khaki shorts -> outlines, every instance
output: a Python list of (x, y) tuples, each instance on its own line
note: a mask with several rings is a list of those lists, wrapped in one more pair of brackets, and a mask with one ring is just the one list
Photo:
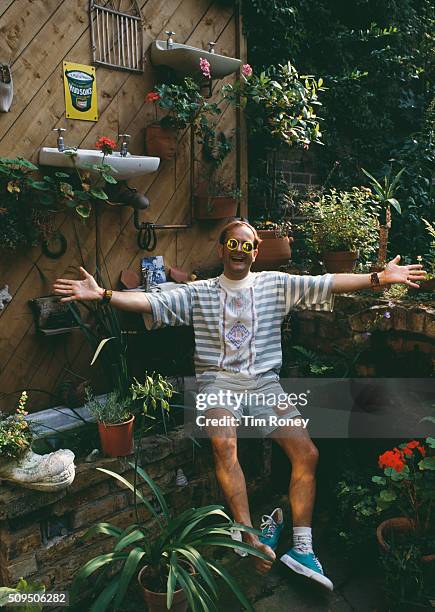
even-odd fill
[(300, 416), (298, 409), (291, 403), (279, 382), (278, 374), (268, 372), (256, 377), (243, 377), (239, 374), (226, 373), (218, 373), (213, 382), (200, 384), (196, 403), (196, 414), (205, 414), (211, 410), (220, 408), (228, 411), (244, 429), (248, 437), (254, 433), (264, 438), (283, 425), (282, 419), (289, 422), (296, 417)]

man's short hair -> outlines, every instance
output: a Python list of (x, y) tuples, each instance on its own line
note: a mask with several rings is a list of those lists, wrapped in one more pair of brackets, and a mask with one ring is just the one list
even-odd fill
[(232, 227), (239, 226), (245, 226), (249, 228), (252, 232), (254, 236), (254, 249), (258, 248), (262, 241), (259, 236), (256, 229), (251, 225), (248, 221), (240, 219), (236, 219), (231, 221), (226, 225), (225, 225), (220, 234), (219, 239), (220, 244), (224, 245), (227, 237), (227, 233)]

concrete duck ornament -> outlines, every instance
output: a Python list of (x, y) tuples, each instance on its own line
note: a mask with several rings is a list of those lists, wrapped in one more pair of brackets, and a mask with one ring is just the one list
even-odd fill
[(9, 303), (12, 299), (12, 295), (9, 293), (9, 289), (8, 285), (6, 285), (2, 288), (0, 288), (0, 311), (4, 310), (5, 305)]
[(11, 69), (9, 64), (0, 64), (0, 112), (9, 112), (12, 103), (13, 97), (13, 82)]

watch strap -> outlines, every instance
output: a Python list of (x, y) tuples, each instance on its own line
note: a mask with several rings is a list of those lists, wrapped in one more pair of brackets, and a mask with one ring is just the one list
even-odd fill
[(104, 305), (109, 303), (112, 297), (113, 291), (110, 289), (104, 289), (103, 297), (102, 298), (100, 302), (100, 305)]
[(380, 286), (380, 281), (379, 276), (377, 272), (373, 272), (370, 277), (370, 281), (371, 285), (372, 288), (376, 288)]

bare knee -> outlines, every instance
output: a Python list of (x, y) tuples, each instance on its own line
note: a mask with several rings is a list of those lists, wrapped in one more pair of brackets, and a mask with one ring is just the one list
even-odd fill
[(294, 458), (292, 462), (294, 467), (299, 467), (306, 471), (315, 472), (317, 465), (319, 457), (319, 452), (317, 448), (311, 440), (306, 440), (301, 446), (298, 453)]
[(211, 441), (216, 467), (228, 470), (232, 468), (238, 461), (237, 456), (237, 438), (212, 438)]

